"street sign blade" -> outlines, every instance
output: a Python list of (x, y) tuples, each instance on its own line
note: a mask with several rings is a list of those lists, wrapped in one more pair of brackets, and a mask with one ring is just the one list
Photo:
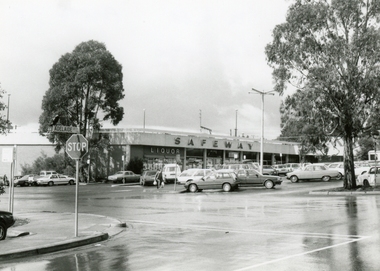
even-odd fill
[(67, 133), (78, 134), (79, 132), (79, 131), (78, 127), (73, 126), (69, 126), (57, 125), (56, 126), (52, 126), (51, 131), (49, 132), (54, 133)]

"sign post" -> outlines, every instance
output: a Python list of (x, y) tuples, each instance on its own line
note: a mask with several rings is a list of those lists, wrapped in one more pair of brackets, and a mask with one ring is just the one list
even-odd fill
[(66, 142), (66, 152), (72, 159), (76, 160), (76, 186), (75, 207), (75, 237), (78, 237), (78, 204), (79, 184), (79, 162), (82, 157), (88, 152), (88, 142), (86, 138), (82, 135), (80, 134), (73, 134)]

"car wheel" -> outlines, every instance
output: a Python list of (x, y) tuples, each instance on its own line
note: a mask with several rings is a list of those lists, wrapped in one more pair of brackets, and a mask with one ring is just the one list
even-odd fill
[(28, 182), (23, 185), (25, 186), (29, 186), (29, 183)]
[(51, 181), (49, 181), (48, 184), (48, 186), (53, 186), (55, 184)]
[(74, 181), (72, 180), (70, 180), (69, 183), (69, 185), (74, 185)]
[(274, 188), (274, 184), (273, 181), (269, 180), (266, 180), (264, 184), (267, 189), (271, 189)]
[(322, 179), (322, 181), (326, 182), (330, 181), (331, 177), (329, 176), (323, 176)]
[(0, 240), (4, 240), (6, 236), (7, 230), (7, 229), (3, 223), (0, 223)]
[(338, 180), (342, 180), (343, 176), (340, 172), (337, 177)]
[(365, 187), (369, 187), (370, 185), (369, 186), (369, 182), (366, 178), (363, 182), (363, 186)]
[(293, 183), (299, 182), (297, 181), (299, 180), (297, 176), (294, 175), (290, 177), (290, 181)]
[(228, 192), (231, 191), (232, 188), (230, 184), (228, 183), (224, 183), (226, 184), (223, 184), (222, 188), (224, 192)]
[(190, 192), (194, 193), (198, 191), (198, 188), (196, 184), (190, 184), (189, 189)]

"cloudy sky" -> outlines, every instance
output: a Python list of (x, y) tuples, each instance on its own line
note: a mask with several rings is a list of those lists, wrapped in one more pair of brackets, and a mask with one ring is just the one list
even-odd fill
[[(213, 134), (230, 134), (230, 130), (234, 131), (236, 124), (236, 109), (238, 134), (260, 137), (261, 129), (261, 96), (248, 94), (252, 87), (267, 92), (273, 88), (272, 71), (267, 64), (264, 49), (271, 40), (271, 33), (275, 26), (285, 21), (285, 16), (291, 0), (98, 0), (0, 0), (0, 35), (1, 39), (0, 62), (0, 86), (10, 94), (10, 120), (20, 128), (38, 128), (38, 119), (42, 111), (41, 106), (42, 99), (49, 86), (49, 71), (62, 55), (72, 51), (79, 43), (90, 40), (102, 42), (123, 67), (125, 96), (121, 104), (124, 108), (125, 115), (117, 128), (143, 128), (144, 113), (146, 128), (198, 132), (200, 124), (213, 130)], [(280, 135), (280, 122), (279, 105), (282, 98), (277, 95), (265, 97), (265, 138), (273, 139)], [(7, 103), (8, 96), (4, 95), (3, 102)], [(104, 127), (112, 127), (110, 123), (104, 123)]]

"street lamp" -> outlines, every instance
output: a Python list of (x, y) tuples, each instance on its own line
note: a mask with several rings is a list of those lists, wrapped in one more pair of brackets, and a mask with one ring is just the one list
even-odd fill
[(263, 174), (263, 147), (264, 129), (264, 95), (274, 95), (274, 90), (266, 92), (260, 91), (253, 88), (251, 89), (255, 92), (251, 92), (250, 90), (249, 94), (260, 94), (262, 97), (262, 106), (261, 131), (261, 137), (260, 156), (260, 173)]

